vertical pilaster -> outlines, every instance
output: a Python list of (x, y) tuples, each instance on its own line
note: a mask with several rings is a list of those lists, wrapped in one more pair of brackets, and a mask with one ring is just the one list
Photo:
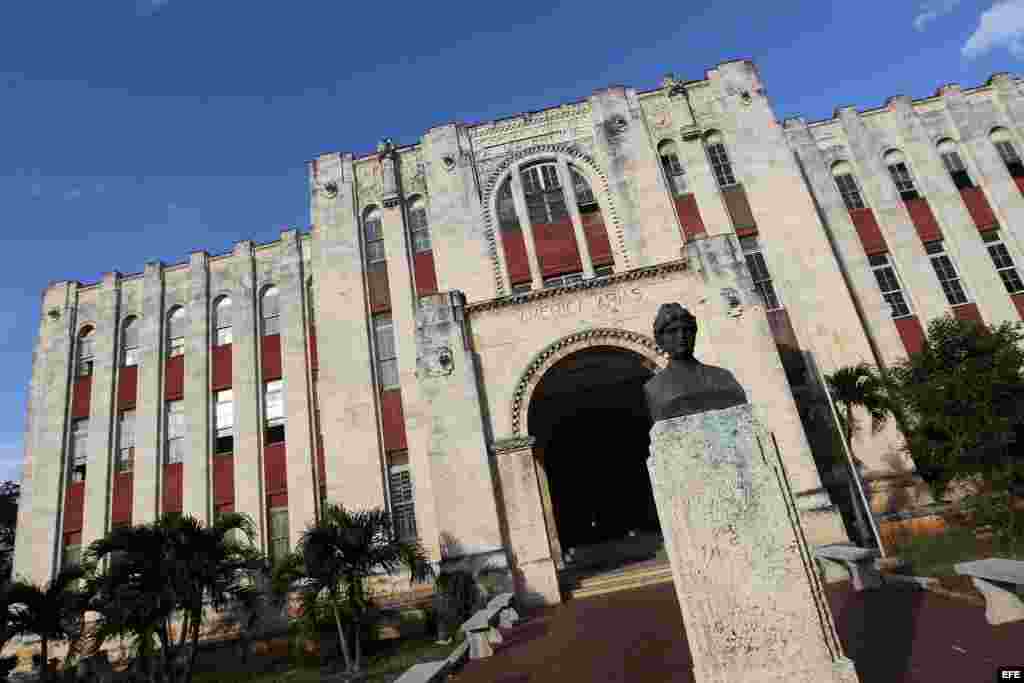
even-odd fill
[(190, 254), (190, 283), (187, 314), (188, 328), (185, 357), (184, 395), (187, 430), (187, 447), (183, 467), (183, 514), (194, 516), (205, 524), (211, 521), (211, 500), (210, 465), (212, 432), (210, 424), (210, 380), (209, 281), (208, 255), (204, 250)]
[(534, 290), (543, 288), (543, 277), (537, 253), (532, 224), (528, 212), (520, 172), (520, 167), (517, 163), (513, 168), (511, 174), (511, 187), (514, 204), (519, 220), (524, 239), (531, 276), (531, 285)]
[(582, 264), (584, 279), (592, 279), (594, 275), (593, 264), (581, 219), (575, 196), (574, 185), (568, 164), (564, 157), (559, 157), (557, 161), (559, 180), (563, 188), (563, 192), (567, 208), (572, 222), (574, 233)]
[(162, 439), (164, 426), (162, 419), (163, 408), (164, 324), (164, 291), (163, 264), (158, 261), (147, 263), (144, 270), (141, 314), (139, 321), (139, 360), (136, 411), (136, 440), (133, 475), (132, 523), (137, 525), (151, 522), (157, 518), (161, 498), (160, 483), (163, 459)]

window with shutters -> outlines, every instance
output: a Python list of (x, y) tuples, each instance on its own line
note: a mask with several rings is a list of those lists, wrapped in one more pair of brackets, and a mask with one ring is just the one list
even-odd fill
[(660, 143), (658, 147), (658, 152), (662, 167), (671, 192), (676, 196), (686, 194), (688, 190), (684, 167), (680, 163), (675, 141), (667, 140)]
[(175, 307), (168, 316), (167, 339), (168, 357), (171, 358), (183, 355), (185, 347), (185, 310), (181, 307)]
[(139, 361), (139, 324), (137, 318), (130, 316), (124, 320), (122, 327), (122, 349), (121, 358), (123, 367), (128, 367), (137, 366)]
[(957, 189), (966, 189), (974, 186), (966, 167), (959, 153), (957, 144), (952, 139), (943, 139), (938, 145), (938, 151), (945, 167)]
[(87, 326), (81, 330), (78, 338), (76, 372), (77, 376), (82, 377), (91, 376), (93, 372), (94, 356), (94, 343), (95, 337), (93, 327)]
[(269, 286), (264, 291), (261, 298), (262, 336), (280, 335), (279, 294), (279, 289), (275, 286)]
[(1007, 292), (1012, 294), (1024, 291), (1024, 286), (1007, 247), (1002, 240), (999, 230), (991, 230), (983, 234), (982, 238), (985, 243), (990, 256)]
[(135, 410), (128, 410), (120, 412), (118, 420), (117, 449), (117, 456), (115, 462), (115, 472), (131, 472), (133, 468), (135, 441)]
[(885, 163), (898, 192), (903, 200), (915, 199), (919, 197), (918, 193), (906, 162), (904, 154), (898, 150), (890, 150), (884, 157)]
[(88, 419), (84, 418), (72, 421), (69, 443), (69, 483), (84, 482), (86, 477), (88, 433)]
[(266, 430), (265, 437), (265, 444), (279, 443), (285, 441), (285, 412), (282, 380), (276, 380), (265, 383), (264, 401)]
[(1011, 176), (1017, 178), (1024, 177), (1024, 166), (1012, 140), (1012, 137), (1008, 129), (1003, 128), (995, 128), (990, 135), (990, 139), (996, 148), (1007, 169)]
[(552, 162), (543, 162), (522, 169), (520, 173), (529, 220), (534, 225), (556, 223), (566, 220), (568, 216), (564, 195), (560, 183), (557, 170), (557, 164)]
[(416, 198), (412, 203), (408, 214), (413, 248), (415, 253), (429, 252), (432, 248), (425, 204), (421, 198)]
[(182, 463), (184, 459), (185, 445), (185, 416), (183, 399), (166, 402), (166, 446), (164, 463), (168, 465)]
[(396, 536), (402, 540), (416, 540), (417, 532), (411, 471), (408, 462), (407, 452), (392, 453), (389, 466), (389, 483), (392, 520)]
[(782, 307), (773, 285), (771, 276), (769, 272), (760, 246), (755, 236), (740, 238), (740, 244), (743, 251), (748, 268), (751, 274), (754, 286), (764, 303), (766, 310), (774, 310)]
[(269, 509), (269, 519), (270, 533), (268, 553), (271, 564), (275, 564), (287, 555), (289, 551), (289, 522), (288, 509), (284, 507)]
[(968, 297), (956, 268), (949, 256), (944, 249), (944, 244), (940, 239), (924, 245), (938, 279), (949, 304), (956, 305), (968, 302)]
[(705, 136), (705, 149), (717, 182), (720, 188), (723, 188), (737, 184), (732, 165), (721, 134), (717, 132), (712, 132)]
[(366, 261), (368, 266), (385, 262), (385, 253), (380, 211), (376, 208), (372, 208), (366, 212), (364, 219), (364, 236), (366, 248)]
[(399, 384), (397, 357), (394, 338), (393, 322), (390, 315), (375, 315), (373, 319), (376, 359), (380, 389), (398, 388)]
[(893, 319), (912, 315), (894, 266), (887, 252), (868, 256), (869, 263), (884, 299), (890, 306)]
[(214, 406), (215, 454), (229, 454), (233, 452), (234, 423), (233, 398), (233, 391), (229, 389), (216, 392)]
[(865, 208), (863, 198), (854, 177), (852, 167), (847, 161), (841, 161), (835, 163), (832, 167), (832, 172), (834, 180), (846, 207), (849, 210), (861, 209)]
[(215, 346), (221, 346), (231, 344), (233, 339), (232, 326), (232, 302), (230, 297), (225, 296), (219, 298), (215, 304), (214, 311)]

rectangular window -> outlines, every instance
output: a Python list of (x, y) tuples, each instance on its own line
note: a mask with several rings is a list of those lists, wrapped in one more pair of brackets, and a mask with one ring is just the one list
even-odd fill
[(262, 298), (262, 312), (263, 336), (276, 335), (280, 333), (279, 300), (280, 297), (275, 288), (272, 288), (273, 293), (268, 292)]
[(560, 222), (568, 217), (567, 210), (557, 171), (557, 165), (549, 163), (531, 167), (523, 170), (520, 175), (527, 207), (528, 216), (532, 224), (546, 224)]
[(286, 556), (289, 551), (289, 522), (288, 509), (284, 507), (270, 509), (269, 514), (270, 537), (269, 540), (269, 558), (272, 564), (274, 564)]
[(740, 239), (740, 244), (745, 256), (746, 263), (751, 274), (754, 286), (761, 297), (767, 310), (773, 310), (781, 308), (781, 304), (775, 290), (760, 246), (755, 237), (745, 237)]
[(118, 424), (118, 447), (115, 468), (116, 472), (130, 472), (133, 468), (135, 440), (135, 410), (128, 410), (120, 413)]
[(899, 279), (893, 266), (890, 261), (889, 255), (885, 253), (868, 256), (869, 262), (884, 299), (890, 305), (893, 318), (905, 317), (912, 314), (903, 292)]
[(378, 373), (381, 389), (395, 388), (399, 386), (397, 357), (394, 340), (393, 323), (390, 315), (378, 315), (373, 318), (376, 356)]
[(982, 236), (990, 256), (1007, 292), (1012, 294), (1024, 290), (1024, 286), (1010, 254), (997, 229), (984, 233)]
[(965, 166), (958, 152), (954, 151), (941, 153), (943, 163), (950, 175), (957, 189), (965, 189), (974, 187)]
[(861, 195), (852, 174), (843, 173), (835, 176), (835, 181), (845, 204), (848, 210), (861, 209), (866, 208)]
[(926, 243), (925, 247), (944, 293), (950, 305), (956, 305), (968, 302), (968, 298), (962, 284), (958, 273), (949, 256), (945, 253), (943, 242), (940, 240)]
[(723, 144), (719, 143), (706, 144), (707, 153), (713, 169), (717, 182), (720, 187), (725, 187), (737, 184), (726, 150)]
[(265, 383), (266, 444), (279, 443), (284, 441), (285, 419), (283, 388), (283, 380), (276, 380)]
[(410, 229), (414, 252), (419, 253), (431, 251), (432, 247), (431, 243), (426, 211), (424, 207), (415, 207), (409, 214)]
[(543, 281), (544, 288), (549, 288), (564, 287), (582, 281), (584, 275), (580, 272), (577, 272), (558, 276), (546, 278)]
[(183, 337), (174, 337), (169, 340), (169, 344), (168, 357), (171, 358), (183, 355), (185, 346), (185, 338)]
[(137, 319), (130, 324), (126, 324), (123, 331), (123, 344), (124, 348), (123, 361), (123, 366), (128, 367), (137, 366), (139, 359), (139, 335), (140, 325)]
[(502, 233), (516, 230), (520, 230), (520, 226), (518, 217), (511, 188), (511, 182), (507, 179), (499, 189), (497, 203), (497, 210), (499, 222), (499, 228)]
[(184, 458), (185, 438), (185, 423), (184, 400), (168, 401), (166, 407), (166, 441), (165, 464), (171, 464), (182, 463)]
[(1016, 177), (1024, 176), (1024, 165), (1012, 144), (1008, 141), (1002, 141), (994, 143), (1011, 176)]
[(687, 182), (684, 170), (676, 154), (663, 154), (661, 157), (662, 165), (671, 190), (674, 195), (679, 196), (687, 193)]
[(391, 512), (395, 534), (399, 539), (411, 541), (417, 539), (417, 533), (411, 472), (408, 462), (408, 455), (404, 452), (392, 454), (389, 469), (389, 477)]
[(221, 327), (216, 330), (216, 340), (215, 345), (220, 346), (232, 344), (233, 340), (232, 330), (234, 329), (229, 325), (225, 327)]
[(233, 390), (224, 390), (215, 393), (215, 414), (214, 418), (215, 430), (215, 454), (229, 454), (233, 452), (234, 419), (233, 402)]
[(888, 169), (895, 185), (903, 200), (918, 198), (919, 195), (915, 188), (913, 180), (905, 163), (901, 161), (890, 165), (889, 164)]
[(583, 176), (573, 168), (570, 167), (570, 173), (573, 181), (575, 194), (578, 208), (581, 213), (585, 213), (598, 210), (597, 201), (589, 185)]
[(365, 231), (367, 254), (367, 264), (370, 265), (378, 263), (383, 263), (386, 259), (381, 224), (379, 217), (374, 217), (365, 221), (364, 231)]
[(74, 421), (71, 426), (69, 464), (70, 462), (70, 483), (85, 482), (87, 461), (88, 419), (83, 418)]

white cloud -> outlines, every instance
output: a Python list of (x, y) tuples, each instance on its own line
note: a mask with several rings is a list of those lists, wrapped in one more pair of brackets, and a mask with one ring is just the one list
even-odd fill
[(923, 31), (928, 23), (940, 17), (953, 11), (961, 0), (927, 0), (919, 5), (918, 12), (913, 21), (914, 28), (919, 31)]
[(1002, 0), (981, 14), (978, 27), (963, 46), (962, 55), (969, 60), (996, 49), (1005, 47), (1015, 58), (1024, 58), (1024, 0)]

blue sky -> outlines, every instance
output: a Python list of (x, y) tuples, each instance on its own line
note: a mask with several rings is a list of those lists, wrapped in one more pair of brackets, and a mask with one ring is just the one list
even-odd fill
[(582, 98), (596, 88), (619, 83), (644, 89), (656, 86), (666, 71), (693, 80), (720, 61), (747, 56), (758, 64), (779, 117), (827, 118), (839, 105), (876, 106), (895, 93), (924, 97), (946, 82), (976, 85), (998, 70), (1019, 73), (1024, 52), (1024, 0), (973, 2), (965, 0), (752, 3), (739, 15), (736, 3), (562, 2), (470, 3), (458, 0), (441, 3), (255, 2), (180, 0), (7, 1), (0, 4), (0, 223), (5, 261), (0, 282), (0, 479), (18, 478), (31, 352), (38, 324), (40, 293), (50, 280), (96, 281), (104, 271), (139, 272), (147, 260), (181, 263), (193, 249), (221, 253), (239, 239), (273, 240), (284, 227), (309, 227), (305, 161), (327, 151), (367, 152), (384, 136), (412, 143), (430, 126), (453, 120), (480, 121)]

